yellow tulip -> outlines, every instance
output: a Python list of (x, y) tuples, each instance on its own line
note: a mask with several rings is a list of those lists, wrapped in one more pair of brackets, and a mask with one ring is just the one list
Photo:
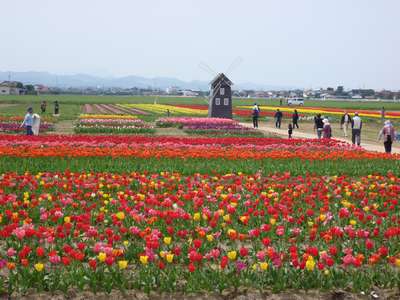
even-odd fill
[(170, 237), (164, 237), (164, 239), (163, 240), (166, 245), (170, 245), (172, 240), (172, 238)]
[(144, 255), (141, 255), (139, 259), (140, 259), (140, 262), (144, 265), (148, 264), (148, 256)]
[(237, 256), (237, 252), (233, 250), (234, 251), (229, 251), (227, 254), (228, 258), (231, 260), (235, 260)]
[(119, 270), (120, 269), (126, 269), (128, 265), (128, 261), (126, 260), (122, 260), (118, 261)]
[(67, 217), (64, 217), (64, 222), (66, 223), (70, 223), (71, 222), (71, 218), (69, 216), (65, 216)]
[(99, 261), (104, 262), (107, 256), (106, 253), (102, 252), (101, 251), (98, 255), (98, 257)]
[(119, 220), (123, 220), (125, 217), (125, 216), (124, 212), (118, 212), (117, 214), (116, 212), (116, 216)]
[(174, 256), (174, 254), (167, 254), (166, 257), (166, 259), (168, 263), (172, 263)]
[(260, 262), (260, 269), (264, 271), (268, 269), (269, 265), (267, 262)]
[(315, 267), (315, 262), (312, 256), (309, 256), (306, 262), (306, 268), (308, 271), (312, 271)]
[(35, 270), (39, 272), (43, 271), (44, 268), (44, 264), (40, 263), (36, 263), (34, 266)]
[(195, 212), (197, 213), (194, 213), (193, 218), (194, 221), (200, 221), (201, 217), (201, 216), (199, 212)]

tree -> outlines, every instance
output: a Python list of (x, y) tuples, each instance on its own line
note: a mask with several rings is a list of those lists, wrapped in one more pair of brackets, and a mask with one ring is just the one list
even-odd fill
[(36, 92), (34, 86), (30, 84), (26, 85), (25, 86), (25, 87), (27, 94), (32, 94), (30, 95), (35, 94), (36, 94)]

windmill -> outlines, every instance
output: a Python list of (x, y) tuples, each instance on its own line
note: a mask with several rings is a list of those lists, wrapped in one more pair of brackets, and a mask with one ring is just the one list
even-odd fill
[(242, 61), (242, 57), (237, 57), (230, 65), (225, 73), (218, 73), (216, 72), (206, 64), (202, 61), (198, 66), (215, 77), (213, 79), (210, 83), (210, 92), (209, 96), (207, 100), (208, 106), (208, 117), (223, 118), (227, 118), (232, 119), (232, 92), (231, 87), (233, 84), (231, 80), (226, 75), (239, 65)]

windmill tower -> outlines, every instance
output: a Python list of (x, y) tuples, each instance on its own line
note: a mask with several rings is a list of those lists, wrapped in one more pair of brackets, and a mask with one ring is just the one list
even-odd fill
[(202, 61), (199, 65), (200, 68), (213, 75), (214, 79), (210, 83), (210, 94), (207, 100), (208, 106), (208, 117), (219, 118), (227, 118), (232, 119), (232, 91), (231, 87), (233, 84), (231, 80), (224, 74), (226, 74), (231, 71), (239, 65), (242, 61), (242, 57), (237, 57), (231, 64), (225, 73), (217, 73), (206, 64)]
[(232, 95), (231, 86), (233, 83), (228, 79), (224, 73), (219, 73), (210, 83), (210, 97), (209, 102), (208, 117), (219, 118), (227, 118), (232, 119)]

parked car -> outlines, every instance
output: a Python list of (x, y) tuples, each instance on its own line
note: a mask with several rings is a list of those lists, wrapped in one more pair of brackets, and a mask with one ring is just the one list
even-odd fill
[(289, 98), (287, 101), (287, 105), (297, 105), (301, 106), (304, 105), (304, 99), (302, 98)]

